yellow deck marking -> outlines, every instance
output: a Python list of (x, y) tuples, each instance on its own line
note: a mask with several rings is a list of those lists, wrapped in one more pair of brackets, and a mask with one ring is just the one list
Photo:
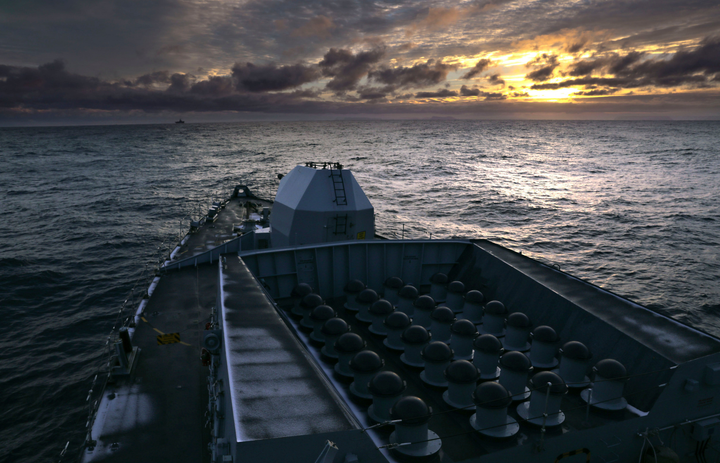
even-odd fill
[[(146, 318), (141, 316), (141, 320), (150, 325), (153, 329), (155, 331), (160, 334), (157, 337), (158, 344), (162, 345), (174, 343), (179, 343), (183, 345), (192, 347), (192, 345), (186, 342), (180, 341), (180, 333), (174, 333), (166, 334), (160, 330), (154, 327), (150, 323)], [(175, 335), (177, 336), (177, 340), (173, 340)], [(173, 339), (170, 341), (165, 341), (169, 339)]]
[(179, 343), (180, 341), (180, 333), (169, 333), (167, 334), (162, 334), (158, 336), (157, 335), (157, 340), (158, 344), (163, 345), (168, 344)]

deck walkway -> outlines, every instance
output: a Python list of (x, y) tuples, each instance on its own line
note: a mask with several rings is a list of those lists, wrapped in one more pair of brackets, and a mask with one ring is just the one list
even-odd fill
[[(83, 451), (82, 461), (155, 463), (161, 461), (197, 463), (210, 461), (210, 455), (207, 451), (210, 435), (205, 414), (208, 401), (207, 381), (208, 367), (201, 365), (200, 352), (206, 324), (216, 303), (218, 272), (217, 265), (203, 264), (196, 266), (164, 272), (145, 308), (142, 319), (135, 329), (133, 344), (141, 349), (135, 368), (130, 376), (116, 378), (108, 383), (103, 393), (91, 437), (97, 441), (96, 447)], [(241, 224), (247, 212), (242, 205), (248, 200), (259, 205), (259, 209), (271, 203), (240, 197), (231, 199), (219, 213), (216, 221), (203, 224), (197, 232), (191, 234), (174, 257), (180, 259), (204, 252), (233, 238), (233, 225)], [(158, 345), (157, 335), (162, 333), (180, 333), (180, 343)]]

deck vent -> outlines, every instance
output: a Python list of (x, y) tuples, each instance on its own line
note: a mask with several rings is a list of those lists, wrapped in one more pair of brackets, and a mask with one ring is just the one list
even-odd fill
[(481, 383), (473, 393), (473, 401), (476, 407), (476, 411), (470, 419), (470, 425), (481, 434), (491, 437), (502, 438), (513, 436), (519, 431), (519, 425), (515, 419), (507, 415), (507, 408), (512, 402), (512, 397), (509, 391), (502, 385), (493, 381)]
[(437, 434), (428, 429), (428, 422), (433, 409), (427, 406), (423, 400), (417, 397), (409, 396), (398, 400), (391, 409), (390, 415), (393, 420), (402, 420), (395, 424), (395, 431), (390, 435), (389, 440), (391, 444), (405, 444), (395, 447), (394, 451), (404, 456), (420, 458), (427, 457), (436, 453), (440, 450), (442, 444)]
[(483, 324), (478, 330), (483, 334), (491, 334), (497, 337), (501, 337), (505, 335), (505, 323), (507, 315), (507, 310), (502, 302), (496, 301), (489, 301), (484, 308)]
[(360, 310), (360, 305), (356, 301), (357, 296), (366, 288), (365, 284), (359, 280), (351, 280), (344, 286), (344, 291), (347, 297), (347, 301), (343, 306), (348, 310), (356, 312)]
[(385, 346), (391, 349), (399, 351), (403, 351), (405, 348), (401, 337), (404, 330), (412, 324), (410, 317), (403, 312), (395, 311), (387, 316), (384, 321), (384, 325), (387, 331), (387, 338), (382, 342)]
[(434, 273), (430, 278), (431, 286), (430, 291), (430, 295), (434, 301), (438, 302), (445, 302), (447, 294), (447, 290), (446, 286), (448, 282), (448, 278), (446, 274), (442, 273)]
[(484, 334), (476, 338), (473, 342), (474, 355), (473, 358), (473, 364), (481, 371), (481, 380), (497, 380), (500, 374), (499, 359), (504, 350), (501, 343), (495, 336), (488, 334)]
[(305, 283), (301, 283), (296, 286), (292, 289), (291, 295), (294, 304), (291, 313), (299, 317), (301, 317), (303, 314), (300, 307), (300, 303), (304, 297), (314, 292), (311, 286)]
[(401, 337), (404, 347), (404, 353), (400, 355), (401, 361), (407, 365), (420, 368), (424, 367), (424, 362), (421, 353), (424, 346), (431, 341), (431, 335), (423, 326), (417, 325), (412, 325), (403, 331)]
[(414, 324), (422, 326), (429, 329), (431, 326), (431, 314), (437, 305), (431, 296), (423, 295), (416, 299), (413, 304), (414, 309), (413, 320)]
[(480, 378), (480, 372), (473, 364), (466, 360), (455, 360), (445, 369), (444, 374), (448, 384), (448, 390), (443, 393), (443, 400), (451, 406), (455, 408), (464, 408), (471, 407), (473, 403), (472, 395)]
[(359, 312), (355, 316), (356, 319), (364, 323), (371, 323), (372, 319), (369, 313), (369, 307), (375, 302), (379, 299), (377, 293), (372, 289), (368, 289), (370, 288), (364, 290), (357, 296), (356, 301), (359, 307)]
[(390, 410), (400, 397), (406, 388), (406, 383), (396, 373), (389, 371), (381, 371), (373, 376), (368, 385), (368, 391), (372, 394), (373, 404), (369, 406), (368, 412), (369, 417), (376, 422), (380, 423), (385, 422), (390, 420)]
[(553, 328), (549, 326), (544, 325), (536, 327), (532, 332), (531, 337), (533, 342), (530, 351), (530, 359), (534, 368), (549, 369), (556, 367), (558, 364), (558, 360), (556, 357), (558, 347), (559, 337)]
[(353, 373), (349, 365), (351, 360), (354, 355), (362, 350), (366, 348), (366, 343), (358, 334), (349, 332), (340, 336), (335, 343), (335, 349), (338, 354), (338, 362), (334, 368), (335, 372), (344, 377), (349, 378), (353, 378)]
[(453, 357), (453, 351), (446, 343), (439, 341), (434, 341), (425, 345), (421, 352), (422, 357), (424, 361), (425, 368), (420, 374), (420, 378), (426, 383), (432, 386), (439, 387), (448, 387), (448, 382), (444, 375), (445, 369), (449, 366), (450, 362)]
[(530, 382), (533, 391), (529, 402), (521, 403), (517, 408), (517, 412), (520, 417), (532, 424), (540, 426), (559, 426), (565, 419), (564, 413), (560, 410), (560, 406), (563, 396), (567, 393), (568, 389), (562, 378), (553, 372), (545, 371), (534, 375)]
[(387, 317), (394, 312), (394, 307), (390, 302), (384, 299), (380, 299), (372, 304), (368, 310), (371, 320), (372, 325), (369, 327), (369, 331), (374, 334), (380, 336), (386, 336), (388, 332), (384, 322)]
[(501, 371), (499, 381), (513, 396), (513, 401), (521, 401), (527, 399), (530, 395), (530, 390), (526, 387), (528, 376), (533, 368), (530, 361), (526, 355), (516, 351), (504, 353), (500, 359)]
[(313, 324), (313, 331), (310, 335), (310, 338), (314, 341), (321, 343), (325, 343), (325, 336), (322, 332), (322, 329), (326, 321), (333, 318), (337, 315), (334, 309), (327, 305), (322, 305), (315, 307), (312, 311), (310, 317)]
[(593, 367), (594, 377), (592, 382), (591, 389), (586, 389), (581, 392), (581, 396), (585, 402), (589, 401), (591, 405), (602, 410), (617, 411), (625, 409), (627, 404), (626, 398), (622, 397), (625, 383), (627, 380), (627, 372), (624, 366), (619, 362), (613, 359), (605, 359), (600, 361)]
[(318, 306), (324, 304), (323, 300), (318, 294), (312, 293), (305, 296), (300, 303), (300, 307), (302, 314), (302, 319), (300, 322), (301, 327), (312, 330), (313, 326), (313, 322), (310, 316), (313, 310)]
[(363, 350), (354, 355), (349, 364), (354, 376), (354, 380), (349, 388), (351, 393), (360, 398), (365, 399), (372, 399), (372, 395), (368, 389), (369, 381), (381, 370), (384, 365), (384, 361), (374, 352), (370, 350)]
[(576, 341), (569, 341), (560, 349), (561, 359), (558, 373), (565, 382), (569, 388), (583, 388), (588, 386), (590, 381), (586, 374), (589, 362), (592, 357), (592, 353), (583, 343)]
[(476, 327), (471, 321), (463, 319), (464, 320), (456, 320), (451, 326), (451, 341), (450, 343), (455, 353), (455, 359), (472, 360), (473, 342), (479, 335)]
[(397, 306), (397, 310), (405, 313), (409, 316), (414, 316), (414, 307), (413, 302), (417, 299), (419, 294), (417, 289), (411, 285), (406, 285), (398, 292), (399, 300)]
[(383, 287), (383, 292), (384, 290), (383, 298), (389, 301), (394, 306), (398, 304), (399, 300), (399, 292), (404, 285), (404, 282), (398, 277), (390, 277), (385, 280)]
[(434, 340), (449, 343), (451, 336), (451, 326), (456, 320), (454, 313), (449, 307), (441, 306), (434, 309), (431, 313), (431, 321), (430, 330), (433, 334)]
[(464, 302), (465, 285), (460, 281), (452, 281), (447, 287), (446, 301), (443, 305), (450, 308), (454, 313), (458, 313), (462, 311)]
[(483, 309), (482, 304), (484, 297), (480, 291), (472, 290), (466, 293), (462, 312), (458, 317), (458, 319), (467, 319), (477, 325), (483, 322)]
[(338, 359), (338, 354), (335, 348), (335, 343), (340, 336), (350, 331), (350, 329), (346, 322), (341, 318), (331, 318), (324, 323), (321, 330), (325, 340), (325, 344), (321, 351), (322, 354), (331, 359)]
[(531, 346), (528, 340), (531, 328), (531, 323), (528, 317), (524, 313), (516, 312), (509, 315), (507, 321), (507, 325), (505, 338), (503, 340), (503, 345), (506, 350), (513, 351), (525, 352), (529, 351)]

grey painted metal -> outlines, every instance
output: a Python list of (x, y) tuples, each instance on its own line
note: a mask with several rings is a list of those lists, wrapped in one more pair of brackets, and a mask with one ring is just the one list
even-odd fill
[(489, 437), (503, 438), (512, 436), (519, 431), (519, 426), (516, 420), (508, 415), (508, 407), (512, 401), (510, 394), (501, 384), (494, 382), (486, 382), (477, 387), (473, 393), (473, 400), (476, 405), (476, 411), (470, 419), (471, 426), (480, 433)]
[[(282, 317), (272, 301), (290, 301), (291, 289), (300, 282), (310, 283), (325, 299), (333, 299), (333, 308), (342, 312), (343, 286), (349, 279), (360, 278), (377, 292), (388, 275), (397, 275), (426, 289), (433, 273), (444, 272), (471, 288), (478, 288), (491, 299), (501, 300), (512, 311), (524, 311), (537, 323), (554, 326), (563, 339), (582, 339), (600, 358), (615, 357), (628, 367), (629, 377), (625, 384), (625, 397), (635, 408), (614, 411), (621, 414), (610, 419), (592, 409), (586, 418), (581, 397), (567, 395), (562, 409), (567, 418), (557, 432), (545, 435), (540, 453), (534, 443), (541, 439), (540, 431), (523, 424), (522, 437), (497, 443), (465, 437), (473, 429), (467, 421), (450, 419), (455, 412), (433, 416), (441, 425), (441, 435), (455, 435), (452, 446), (445, 447), (441, 462), (488, 460), (488, 456), (505, 461), (523, 461), (550, 460), (582, 443), (592, 449), (599, 460), (635, 461), (644, 438), (635, 437), (647, 427), (659, 427), (663, 439), (668, 439), (673, 426), (702, 421), (719, 413), (717, 402), (704, 400), (718, 395), (720, 364), (718, 340), (593, 286), (488, 242), (418, 240), (405, 242), (347, 243), (265, 251), (241, 251), (242, 259), (256, 278), (248, 277), (250, 300), (242, 303), (247, 321), (264, 318), (267, 309)], [(328, 439), (336, 442), (343, 453), (352, 452), (372, 462), (390, 458), (378, 452), (377, 447), (388, 440), (371, 441), (379, 436), (370, 432), (362, 433), (351, 424), (351, 429), (243, 442), (238, 445), (218, 437), (214, 450), (216, 456), (230, 454), (256, 460), (279, 461), (288, 457), (283, 449), (293, 448), (293, 457), (311, 461), (318, 455)], [(347, 386), (332, 384), (308, 353), (318, 348), (308, 345), (307, 335), (291, 330), (290, 334), (299, 342), (295, 350), (310, 359), (312, 373), (329, 392), (350, 422), (366, 418), (338, 391)], [(228, 417), (214, 421), (215, 435), (236, 435), (235, 420), (228, 410), (231, 393), (226, 376), (223, 383), (212, 383), (213, 408)], [(417, 372), (403, 366), (396, 353), (386, 350), (381, 354), (394, 356), (391, 364), (409, 378), (411, 394), (418, 394), (441, 411), (446, 409), (440, 393), (422, 385)], [(675, 446), (681, 453), (692, 450), (696, 442), (689, 438), (677, 438)], [(157, 382), (142, 363), (146, 352), (144, 347), (139, 368), (149, 385)], [(139, 442), (159, 433), (144, 428), (135, 432)], [(170, 304), (184, 299), (166, 295), (178, 290), (179, 286), (170, 286), (165, 293)], [(236, 283), (225, 279), (219, 282), (222, 287)], [(165, 276), (185, 274), (183, 269)], [(382, 342), (375, 340), (373, 346), (383, 348)], [(176, 461), (188, 461), (187, 457), (179, 456)], [(180, 377), (173, 373), (170, 382)]]
[[(385, 278), (402, 274), (401, 278), (405, 281), (411, 280), (428, 285), (430, 276), (440, 270), (449, 271), (462, 253), (471, 244), (467, 241), (456, 240), (406, 241), (398, 242), (377, 240), (364, 242), (355, 241), (332, 244), (240, 252), (239, 256), (244, 259), (255, 275), (264, 281), (271, 296), (277, 299), (287, 298), (296, 284), (301, 281), (310, 284), (325, 299), (344, 296), (344, 285), (348, 280), (357, 279), (366, 282), (367, 286), (377, 291), (381, 289)], [(395, 262), (403, 262), (402, 270), (387, 263), (384, 259)]]
[(462, 312), (458, 315), (458, 319), (468, 319), (477, 325), (482, 323), (483, 313), (483, 308), (482, 304), (483, 294), (476, 290), (470, 290), (465, 296)]
[[(389, 437), (390, 443), (403, 444), (395, 448), (397, 452), (409, 457), (424, 458), (437, 453), (440, 449), (442, 444), (437, 434), (428, 429), (428, 417), (432, 412), (432, 408), (426, 406), (422, 399), (415, 397), (404, 397), (394, 404), (390, 415), (395, 421), (395, 430)], [(406, 405), (413, 405), (412, 409)]]
[(415, 287), (411, 285), (407, 285), (400, 289), (398, 296), (397, 310), (402, 312), (410, 316), (414, 316), (414, 302), (417, 298), (419, 293)]
[(456, 320), (452, 311), (449, 307), (441, 306), (434, 309), (430, 314), (430, 331), (433, 335), (434, 340), (450, 344), (451, 330), (452, 325)]
[(452, 281), (447, 287), (446, 297), (446, 301), (442, 305), (447, 306), (456, 313), (460, 313), (463, 309), (465, 288), (463, 283), (459, 281)]
[(456, 360), (472, 360), (473, 354), (473, 342), (479, 335), (476, 327), (468, 320), (456, 320), (451, 327), (451, 335), (450, 344), (454, 351)]
[(448, 278), (445, 272), (438, 272), (432, 276), (430, 281), (431, 285), (430, 291), (430, 295), (436, 303), (445, 302), (446, 298), (447, 292), (446, 286), (448, 281)]
[[(375, 233), (374, 210), (372, 206), (350, 171), (343, 170), (334, 174), (329, 170), (300, 166), (296, 166), (293, 170), (283, 177), (278, 188), (272, 213), (272, 242), (274, 247), (349, 240), (354, 239), (372, 239)], [(335, 198), (335, 175), (340, 175), (344, 184), (345, 201), (341, 202)]]
[(473, 394), (477, 386), (477, 382), (480, 378), (480, 372), (473, 364), (465, 360), (454, 360), (446, 369), (444, 373), (448, 383), (448, 390), (443, 393), (443, 399), (446, 403), (455, 408), (466, 408), (473, 406)]
[(542, 372), (535, 375), (531, 381), (533, 388), (529, 402), (520, 403), (517, 407), (517, 413), (528, 422), (538, 426), (558, 426), (565, 421), (565, 416), (560, 407), (563, 397), (567, 392), (567, 388), (563, 380), (558, 376), (551, 372)]
[(503, 346), (507, 351), (513, 351), (526, 352), (530, 350), (531, 346), (528, 341), (530, 333), (531, 326), (526, 316), (520, 312), (517, 312), (509, 315), (508, 319), (505, 336), (502, 340)]
[[(570, 388), (583, 388), (589, 385), (590, 381), (586, 375), (592, 355), (582, 343), (571, 341), (565, 344), (564, 348), (560, 350), (561, 355), (560, 364), (557, 372)], [(580, 349), (571, 349), (573, 346), (578, 346)], [(570, 349), (566, 349), (569, 345)], [(580, 351), (578, 356), (578, 350)]]
[[(240, 444), (247, 441), (273, 439), (298, 435), (357, 428), (357, 423), (341, 400), (318, 372), (317, 367), (304, 353), (305, 348), (290, 331), (244, 263), (237, 258), (229, 258), (221, 277), (220, 319), (224, 337), (222, 355), (223, 378), (229, 393), (225, 414), (231, 427), (221, 436), (229, 442), (234, 455), (238, 455)], [(280, 391), (293, 392), (286, 395)]]

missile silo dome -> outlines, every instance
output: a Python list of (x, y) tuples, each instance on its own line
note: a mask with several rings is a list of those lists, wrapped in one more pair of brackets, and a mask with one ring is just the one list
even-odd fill
[(374, 224), (374, 208), (350, 171), (337, 164), (319, 164), (317, 168), (312, 162), (307, 166), (297, 166), (281, 180), (271, 214), (272, 240), (273, 247), (280, 247), (338, 241), (373, 239), (375, 231)]

